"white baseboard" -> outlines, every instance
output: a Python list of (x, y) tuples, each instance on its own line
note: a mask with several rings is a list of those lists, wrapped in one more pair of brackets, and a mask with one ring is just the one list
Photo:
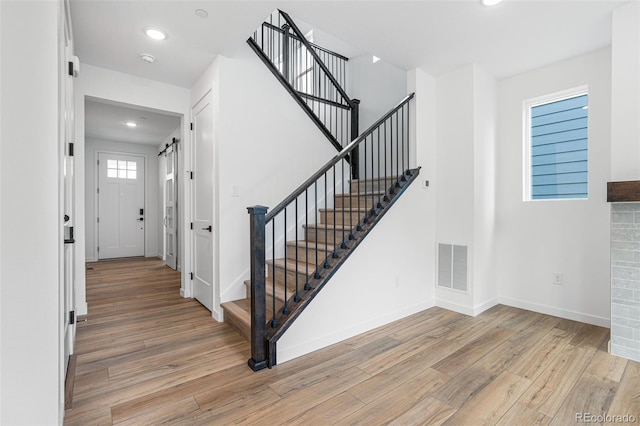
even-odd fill
[(527, 310), (553, 316), (603, 327), (610, 328), (610, 318), (606, 318), (559, 308), (541, 304), (533, 303), (516, 299), (502, 297), (498, 298), (500, 304)]
[(76, 317), (78, 316), (87, 315), (88, 313), (88, 304), (86, 303), (82, 303), (76, 306), (76, 314), (75, 312)]
[(425, 310), (435, 306), (434, 301), (426, 301), (419, 304), (380, 316), (376, 318), (360, 323), (336, 333), (328, 334), (312, 340), (307, 341), (301, 344), (283, 348), (277, 346), (277, 360), (279, 364), (293, 359), (331, 345), (357, 335)]
[(95, 262), (99, 260), (93, 257), (86, 257), (85, 259), (85, 263), (91, 262)]
[(212, 312), (212, 318), (218, 322), (224, 322), (224, 311), (221, 307), (220, 310), (214, 309)]
[(499, 303), (499, 298), (494, 298), (473, 307), (468, 306), (455, 303), (439, 299), (436, 300), (436, 306), (459, 313), (470, 316), (474, 317), (491, 308)]

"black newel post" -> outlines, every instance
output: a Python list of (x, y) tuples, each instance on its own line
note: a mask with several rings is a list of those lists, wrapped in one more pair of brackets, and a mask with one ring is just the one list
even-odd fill
[(248, 361), (248, 365), (255, 371), (263, 369), (267, 367), (265, 332), (266, 328), (266, 307), (265, 266), (265, 216), (267, 211), (267, 207), (261, 206), (248, 207), (248, 212), (250, 216), (251, 289), (251, 357)]
[[(360, 100), (356, 99), (352, 99), (351, 120), (351, 141), (355, 140), (359, 135), (359, 108)], [(357, 146), (350, 154), (351, 163), (352, 179), (359, 179), (359, 154)]]

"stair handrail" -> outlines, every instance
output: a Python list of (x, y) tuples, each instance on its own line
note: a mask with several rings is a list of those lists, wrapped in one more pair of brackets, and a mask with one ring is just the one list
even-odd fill
[(299, 38), (301, 43), (307, 48), (309, 52), (333, 85), (346, 103), (348, 104), (350, 108), (355, 108), (355, 103), (348, 95), (319, 56), (311, 44), (288, 14), (282, 10), (278, 9), (279, 12), (293, 31), (295, 35)]
[[(416, 94), (411, 93), (344, 148), (267, 214), (268, 207), (262, 206), (247, 207), (250, 219), (251, 291), (251, 357), (247, 362), (254, 371), (276, 365), (276, 342), (311, 301), (346, 258), (395, 200), (416, 177), (419, 169), (411, 170), (410, 136), (409, 125), (410, 117), (409, 103)], [(324, 176), (324, 208), (328, 208), (327, 193), (337, 194), (336, 167), (340, 164), (341, 171), (340, 184), (344, 195), (344, 161), (362, 148), (365, 159), (364, 178), (366, 183), (368, 158), (371, 165), (370, 171), (373, 179), (374, 170), (373, 143), (377, 136), (378, 160), (381, 154), (380, 143), (382, 138), (385, 154), (384, 167), (379, 160), (377, 179), (384, 179), (384, 184), (397, 180), (392, 187), (387, 187), (383, 195), (379, 195), (371, 208), (367, 207), (367, 195), (373, 200), (373, 187), (368, 195), (365, 184), (363, 206), (367, 212), (365, 218), (353, 220), (351, 206), (348, 212), (349, 226), (344, 222), (345, 208), (342, 206), (343, 226), (340, 232), (334, 227), (331, 254), (328, 248), (328, 228), (325, 228), (325, 260), (318, 256), (318, 239), (314, 240), (315, 260), (313, 268), (309, 268), (309, 245), (306, 237), (305, 251), (304, 286), (301, 290), (299, 278), (302, 271), (298, 269), (298, 247), (294, 248), (296, 266), (287, 272), (286, 259), (284, 263), (284, 304), (281, 311), (277, 307), (275, 292), (276, 284), (275, 262), (271, 264), (270, 280), (272, 292), (270, 297), (272, 313), (268, 331), (265, 322), (267, 307), (266, 292), (267, 278), (265, 273), (267, 227), (271, 227), (271, 255), (274, 260), (276, 255), (276, 233), (277, 217), (282, 213), (283, 236), (280, 244), (287, 245), (287, 208), (294, 210), (293, 234), (298, 242), (298, 199), (304, 193), (304, 211), (305, 223), (308, 227), (308, 191), (313, 187), (315, 199), (312, 205), (315, 212), (316, 224), (320, 206), (317, 193), (318, 183)], [(287, 297), (287, 277), (289, 273), (294, 274), (295, 295)], [(387, 134), (391, 143), (391, 162), (387, 166)], [(327, 191), (327, 175), (332, 171), (333, 191)], [(356, 195), (358, 212), (361, 206), (360, 191)], [(393, 152), (394, 134), (396, 154), (394, 159)], [(334, 222), (337, 216), (334, 208)], [(320, 269), (328, 272), (320, 274)], [(342, 239), (339, 244), (338, 233)], [(380, 173), (382, 167), (384, 178)]]
[(265, 218), (265, 222), (268, 222), (285, 208), (315, 182), (319, 178), (325, 174), (329, 170), (342, 159), (343, 159), (384, 122), (407, 103), (415, 97), (415, 92), (408, 95), (386, 114), (374, 123), (364, 132), (350, 143), (341, 151), (330, 160), (321, 168), (288, 196), (268, 213)]

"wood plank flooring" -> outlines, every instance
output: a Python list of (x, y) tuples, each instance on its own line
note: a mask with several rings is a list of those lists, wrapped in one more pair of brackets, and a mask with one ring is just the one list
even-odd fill
[(605, 351), (609, 334), (607, 329), (500, 305), (474, 318), (436, 307), (256, 374), (246, 366), (250, 347), (240, 334), (226, 324), (215, 322), (208, 311), (195, 301), (179, 297), (179, 275), (154, 258), (88, 263), (87, 280), (88, 320), (78, 324), (76, 349), (77, 361), (72, 404), (65, 417), (66, 425), (216, 425), (220, 424), (369, 425), (417, 425), (422, 424), (475, 425), (576, 424), (576, 413), (640, 416), (640, 364), (610, 355)]

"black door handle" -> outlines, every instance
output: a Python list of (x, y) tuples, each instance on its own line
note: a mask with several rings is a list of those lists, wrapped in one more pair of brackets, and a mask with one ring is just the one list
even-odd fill
[(210, 224), (208, 227), (204, 228), (201, 229), (204, 230), (209, 230), (207, 231), (212, 232), (212, 227)]

